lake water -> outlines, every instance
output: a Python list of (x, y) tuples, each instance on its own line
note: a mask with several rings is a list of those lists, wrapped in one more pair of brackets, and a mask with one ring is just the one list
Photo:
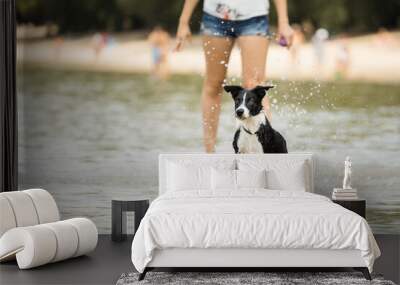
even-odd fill
[[(200, 93), (202, 80), (200, 76), (177, 76), (166, 82), (159, 82), (146, 75), (56, 71), (30, 68), (19, 71), (18, 82), (20, 174), (20, 188), (41, 187), (50, 191), (55, 197), (64, 218), (82, 215), (93, 219), (102, 233), (109, 233), (111, 222), (111, 198), (119, 196), (156, 198), (158, 182), (157, 164), (158, 154), (164, 152), (203, 152), (200, 107)], [(341, 185), (345, 155), (350, 155), (353, 160), (353, 186), (357, 188), (361, 197), (367, 199), (367, 219), (376, 233), (400, 233), (400, 86), (341, 82), (330, 83), (281, 81), (273, 83), (278, 86), (269, 93), (273, 104), (273, 126), (285, 136), (290, 152), (312, 152), (316, 154), (317, 169), (316, 178), (316, 192), (330, 197), (332, 189)], [(233, 104), (229, 95), (224, 93), (217, 152), (233, 152), (231, 145), (235, 124), (233, 116)]]

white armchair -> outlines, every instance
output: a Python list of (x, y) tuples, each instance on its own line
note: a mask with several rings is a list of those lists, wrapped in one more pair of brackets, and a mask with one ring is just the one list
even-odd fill
[(16, 258), (18, 265), (20, 269), (26, 269), (83, 255), (95, 249), (97, 244), (98, 236), (97, 228), (93, 222), (86, 218), (76, 218), (60, 221), (59, 211), (54, 199), (46, 190), (40, 189), (29, 189), (31, 190), (8, 192), (0, 193), (0, 262)]

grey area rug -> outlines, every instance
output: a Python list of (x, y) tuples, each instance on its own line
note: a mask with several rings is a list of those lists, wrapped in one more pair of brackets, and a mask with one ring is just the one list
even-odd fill
[(148, 272), (144, 280), (138, 282), (138, 273), (132, 273), (122, 274), (115, 285), (134, 285), (138, 284), (142, 285), (151, 284), (164, 285), (162, 284), (181, 285), (189, 284), (238, 285), (246, 284), (287, 285), (307, 284), (346, 285), (354, 284), (383, 285), (396, 285), (392, 281), (384, 280), (382, 276), (378, 275), (372, 275), (373, 281), (366, 280), (361, 273), (355, 272), (321, 272), (317, 273), (305, 272), (251, 272), (165, 272)]

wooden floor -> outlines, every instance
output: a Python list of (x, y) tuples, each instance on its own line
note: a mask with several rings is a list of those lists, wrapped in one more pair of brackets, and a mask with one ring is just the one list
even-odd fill
[[(15, 262), (9, 262), (0, 265), (0, 285), (33, 284), (115, 284), (121, 274), (125, 272), (132, 272), (134, 269), (130, 259), (130, 252), (131, 240), (119, 243), (112, 242), (110, 236), (106, 235), (100, 235), (97, 248), (94, 252), (87, 256), (80, 257), (28, 270), (19, 270)], [(375, 272), (383, 274), (385, 278), (393, 281), (396, 283), (400, 283), (400, 235), (376, 235), (376, 239), (382, 251), (382, 256), (375, 263)]]

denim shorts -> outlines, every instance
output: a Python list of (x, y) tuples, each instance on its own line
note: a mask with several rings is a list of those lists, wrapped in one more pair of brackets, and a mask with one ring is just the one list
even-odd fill
[(235, 38), (241, 36), (247, 36), (251, 35), (258, 36), (269, 36), (269, 24), (267, 15), (258, 16), (243, 20), (225, 20), (211, 15), (205, 12), (203, 12), (201, 27), (201, 33), (204, 35), (222, 37), (230, 37)]

